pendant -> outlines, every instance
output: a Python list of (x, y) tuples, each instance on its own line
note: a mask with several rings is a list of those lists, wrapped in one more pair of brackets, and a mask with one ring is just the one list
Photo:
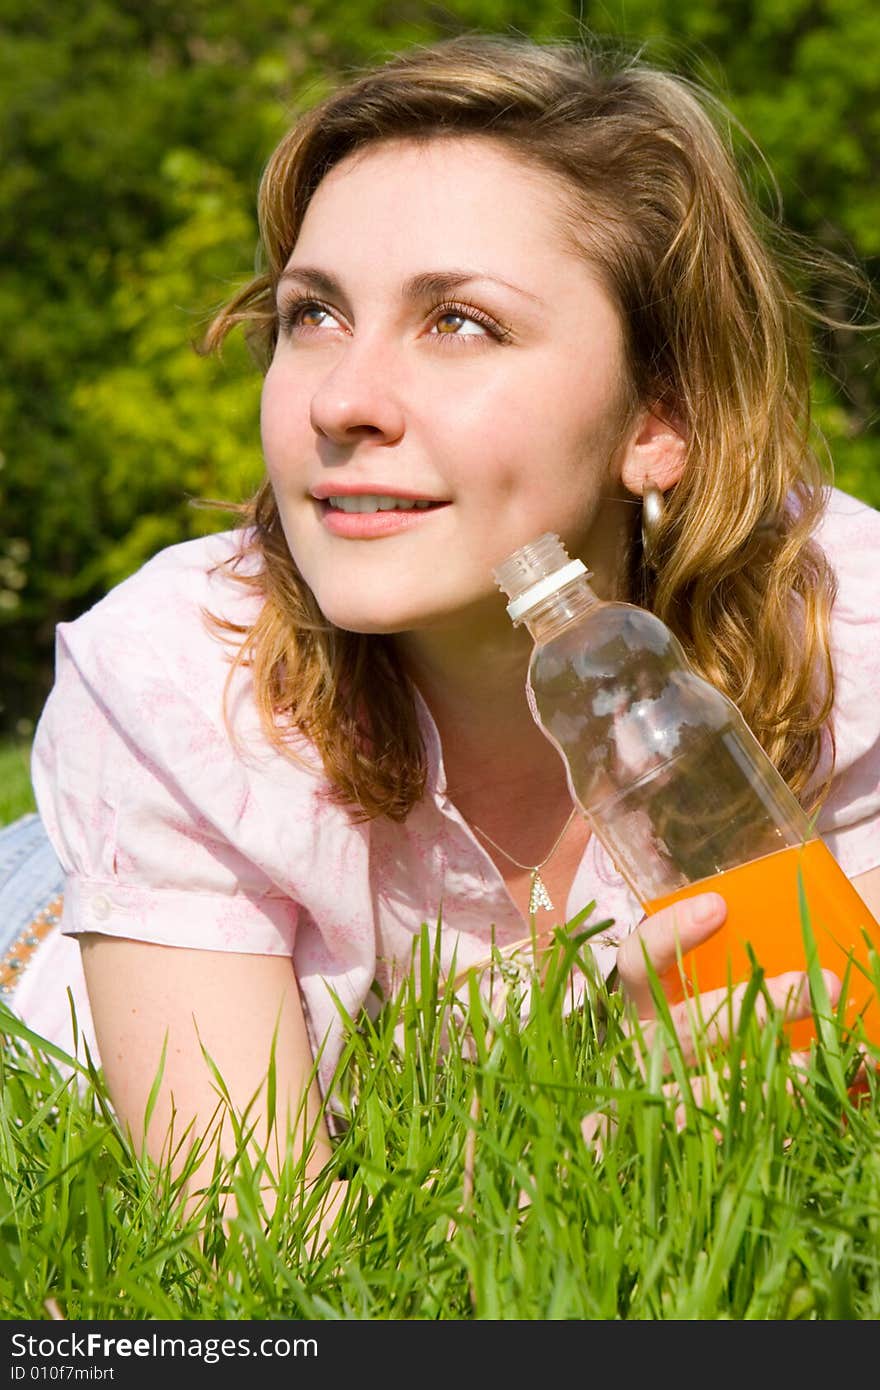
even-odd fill
[(553, 906), (551, 898), (538, 870), (532, 871), (529, 901), (529, 914), (534, 915), (539, 908), (545, 910), (552, 910)]

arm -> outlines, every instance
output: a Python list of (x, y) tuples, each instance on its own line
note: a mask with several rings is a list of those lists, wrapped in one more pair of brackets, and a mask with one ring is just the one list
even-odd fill
[[(313, 1062), (292, 962), (288, 956), (253, 955), (172, 947), (89, 933), (81, 938), (83, 963), (98, 1043), (110, 1094), (120, 1120), (138, 1149), (144, 1136), (144, 1115), (167, 1033), (165, 1067), (159, 1095), (146, 1133), (147, 1152), (157, 1163), (167, 1160), (167, 1138), (173, 1107), (175, 1144), (192, 1119), (194, 1137), (206, 1133), (219, 1100), (216, 1082), (202, 1054), (200, 1040), (224, 1080), (235, 1111), (241, 1114), (258, 1095), (247, 1119), (256, 1123), (253, 1141), (275, 1159), (275, 1173), (284, 1156), (288, 1134), (294, 1125), (295, 1153), (302, 1153), (304, 1136), (317, 1121), (316, 1139), (306, 1166), (307, 1177), (314, 1177), (331, 1155), (317, 1083), (310, 1078)], [(275, 1031), (276, 1095), (274, 1114), (269, 1116), (265, 1083)], [(190, 1184), (189, 1211), (197, 1201), (193, 1191), (210, 1178), (213, 1158), (210, 1149)], [(226, 1117), (220, 1136), (223, 1155), (234, 1153), (233, 1126)], [(171, 1166), (175, 1176), (183, 1166), (185, 1155), (182, 1151)], [(276, 1126), (267, 1149), (269, 1121)], [(299, 1107), (306, 1092), (305, 1119)], [(271, 1207), (271, 1190), (263, 1196)]]

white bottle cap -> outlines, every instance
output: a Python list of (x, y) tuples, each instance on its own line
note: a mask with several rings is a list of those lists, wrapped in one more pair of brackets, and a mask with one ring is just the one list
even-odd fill
[(511, 620), (515, 623), (534, 606), (572, 580), (581, 575), (589, 575), (586, 566), (578, 559), (570, 561), (560, 569), (540, 579), (507, 604), (506, 610)]

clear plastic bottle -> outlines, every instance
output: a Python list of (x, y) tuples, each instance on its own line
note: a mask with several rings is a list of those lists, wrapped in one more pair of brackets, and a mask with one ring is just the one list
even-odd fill
[[(534, 639), (526, 693), (536, 722), (563, 758), (572, 797), (647, 913), (706, 890), (719, 891), (727, 902), (728, 915), (722, 930), (683, 959), (684, 985), (676, 968), (668, 985), (680, 997), (686, 985), (702, 992), (750, 977), (749, 944), (768, 977), (806, 966), (797, 879), (800, 868), (820, 963), (847, 980), (847, 1023), (862, 1012), (867, 1036), (880, 1043), (880, 1003), (872, 976), (868, 939), (880, 951), (880, 928), (732, 702), (696, 672), (670, 629), (649, 611), (629, 603), (600, 600), (591, 589), (585, 565), (569, 558), (558, 536), (548, 533), (514, 553), (494, 571), (497, 584), (509, 596), (508, 612), (515, 626), (524, 621)], [(811, 1022), (791, 1026), (792, 1042), (801, 1046), (814, 1033)]]

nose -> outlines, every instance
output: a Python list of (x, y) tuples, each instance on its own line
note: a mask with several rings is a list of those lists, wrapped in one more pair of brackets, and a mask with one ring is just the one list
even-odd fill
[(310, 412), (311, 424), (318, 435), (338, 444), (350, 444), (362, 438), (372, 438), (378, 443), (395, 443), (404, 433), (404, 416), (401, 402), (395, 388), (395, 373), (388, 356), (364, 344), (350, 344), (312, 394)]

